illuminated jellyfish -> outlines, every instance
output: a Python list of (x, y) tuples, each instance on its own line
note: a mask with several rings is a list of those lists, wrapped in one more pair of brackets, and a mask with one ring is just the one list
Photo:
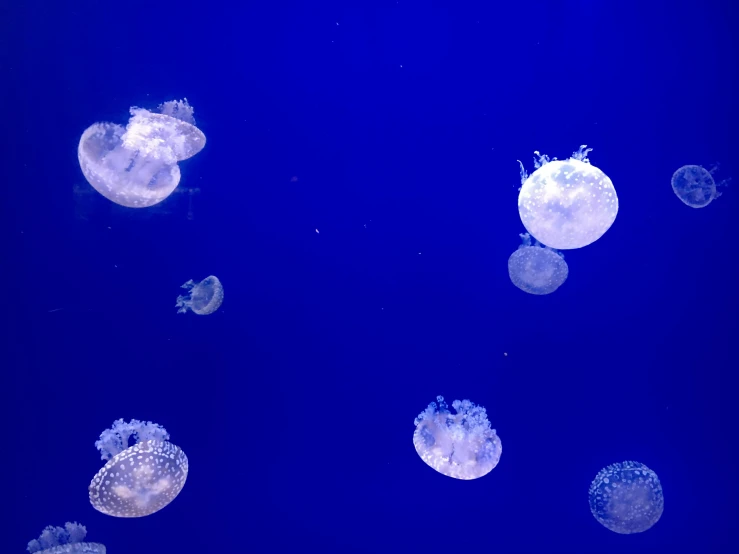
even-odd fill
[(140, 208), (152, 206), (167, 198), (178, 185), (181, 175), (177, 163), (194, 155), (205, 146), (205, 136), (195, 125), (192, 107), (185, 101), (170, 101), (158, 106), (158, 113), (135, 107), (130, 108), (131, 117), (126, 127), (113, 123), (95, 123), (85, 130), (78, 145), (78, 158), (83, 174), (92, 187), (109, 200), (126, 207)]
[(50, 554), (73, 554), (77, 553), (98, 554), (106, 554), (106, 547), (102, 544), (86, 542), (82, 542), (86, 536), (87, 532), (85, 526), (75, 523), (67, 522), (63, 528), (59, 527), (47, 526), (42, 532), (38, 539), (31, 540), (28, 544), (27, 549), (29, 553)]
[(701, 208), (706, 206), (722, 194), (716, 188), (728, 184), (728, 179), (720, 182), (716, 183), (713, 176), (718, 167), (713, 167), (710, 171), (698, 165), (685, 165), (676, 170), (672, 176), (671, 183), (673, 190), (678, 198), (685, 204), (694, 208)]
[(663, 512), (664, 502), (662, 487), (656, 474), (643, 464), (631, 460), (607, 466), (599, 472), (590, 486), (589, 495), (589, 503), (592, 514), (601, 524), (611, 531), (622, 534), (640, 533), (649, 529), (660, 519)]
[(568, 276), (568, 267), (562, 254), (555, 250), (537, 243), (532, 247), (530, 234), (520, 234), (522, 242), (518, 249), (511, 254), (508, 261), (508, 268), (509, 276), (514, 285), (525, 292), (538, 295), (542, 295), (552, 293), (564, 283)]
[(434, 401), (413, 421), (416, 427), (413, 437), (414, 446), (418, 454), (425, 463), (440, 473), (457, 479), (470, 480), (484, 476), (494, 469), (500, 460), (502, 449), (501, 441), (487, 419), (485, 407), (476, 405), (468, 400), (456, 400), (451, 404), (457, 414), (451, 414), (442, 396), (437, 396), (438, 408)]
[(584, 145), (567, 160), (550, 159), (536, 151), (535, 165), (536, 170), (528, 176), (520, 160), (522, 186), (518, 197), (518, 207), (521, 220), (528, 232), (543, 244), (556, 249), (574, 249), (589, 245), (602, 236), (614, 223), (618, 210), (618, 200), (611, 180), (598, 168), (590, 164), (587, 155), (591, 150)]
[[(105, 514), (118, 517), (140, 517), (152, 514), (167, 506), (182, 490), (188, 474), (188, 459), (179, 447), (169, 442), (169, 435), (164, 428), (155, 423), (132, 420), (129, 424), (120, 419), (113, 423), (112, 427), (103, 431), (95, 445), (101, 453), (102, 459), (108, 462), (95, 476), (89, 486), (89, 497), (93, 508)], [(129, 446), (129, 439), (134, 439), (134, 444)]]
[(176, 306), (178, 309), (178, 313), (186, 313), (188, 309), (199, 315), (209, 315), (216, 311), (222, 304), (224, 295), (223, 288), (218, 278), (214, 276), (209, 276), (199, 283), (195, 283), (192, 279), (183, 284), (181, 287), (186, 289), (190, 292), (177, 297)]

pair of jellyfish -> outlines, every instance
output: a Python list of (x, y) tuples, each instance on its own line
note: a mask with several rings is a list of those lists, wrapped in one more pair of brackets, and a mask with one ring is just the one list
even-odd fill
[(172, 193), (180, 182), (181, 175), (178, 163), (193, 156), (203, 148), (206, 140), (204, 135), (195, 125), (192, 108), (185, 99), (181, 101), (169, 101), (160, 105), (156, 113), (135, 106), (130, 109), (131, 116), (125, 128), (118, 124), (105, 122), (93, 124), (83, 132), (78, 147), (78, 159), (83, 174), (92, 187), (109, 200), (126, 207), (141, 208), (152, 206), (162, 201)]
[(672, 188), (677, 197), (685, 204), (694, 208), (702, 208), (706, 206), (722, 194), (717, 188), (728, 183), (728, 179), (717, 183), (714, 179), (713, 175), (717, 168), (709, 170), (697, 165), (685, 165), (676, 170), (673, 175), (671, 181)]
[(177, 313), (185, 313), (189, 310), (198, 315), (209, 315), (216, 311), (221, 305), (223, 301), (223, 286), (217, 277), (211, 275), (197, 283), (191, 279), (182, 285), (181, 288), (187, 289), (187, 293), (177, 297), (176, 306), (178, 309)]
[(86, 527), (78, 523), (67, 522), (64, 527), (60, 527), (48, 526), (43, 530), (38, 539), (31, 540), (28, 544), (27, 549), (29, 553), (48, 554), (75, 554), (79, 553), (96, 554), (106, 554), (106, 549), (104, 545), (98, 543), (84, 542), (87, 532)]

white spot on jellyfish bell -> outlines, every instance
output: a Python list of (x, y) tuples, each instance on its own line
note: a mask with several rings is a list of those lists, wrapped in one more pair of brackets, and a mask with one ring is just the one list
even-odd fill
[(181, 287), (190, 291), (184, 295), (177, 296), (176, 306), (178, 309), (178, 313), (186, 313), (188, 309), (199, 315), (209, 315), (216, 311), (222, 304), (224, 293), (222, 285), (218, 278), (214, 276), (210, 276), (197, 283), (192, 280), (187, 281)]
[(38, 539), (31, 540), (28, 544), (27, 551), (32, 554), (36, 553), (41, 554), (75, 554), (79, 553), (94, 554), (106, 554), (106, 547), (102, 544), (87, 542), (83, 542), (87, 532), (85, 526), (77, 523), (67, 522), (64, 527), (47, 526), (42, 532)]
[(564, 283), (568, 276), (568, 267), (562, 254), (550, 248), (539, 244), (531, 245), (530, 234), (521, 234), (522, 243), (516, 251), (509, 257), (508, 264), (509, 277), (514, 285), (520, 289), (531, 294), (542, 295), (552, 293)]

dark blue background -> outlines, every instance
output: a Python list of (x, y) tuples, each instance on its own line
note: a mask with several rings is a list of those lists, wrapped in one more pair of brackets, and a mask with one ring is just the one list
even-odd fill
[[(738, 265), (735, 231), (739, 193), (734, 187), (702, 211), (683, 206), (670, 189), (671, 173), (682, 164), (722, 162), (719, 177), (736, 176), (737, 22), (731, 2), (613, 1), (440, 2), (434, 1), (55, 2), (27, 0), (3, 7), (0, 38), (4, 111), (2, 172), (6, 236), (3, 380), (5, 508), (12, 511), (2, 550), (20, 553), (45, 525), (78, 519), (111, 554), (258, 552), (523, 552), (527, 553), (730, 552), (739, 544), (736, 473)], [(566, 253), (570, 279), (551, 297), (528, 296), (510, 284), (505, 261), (519, 243), (518, 158), (531, 170), (534, 149), (565, 158), (584, 143), (594, 147), (590, 160), (613, 178), (621, 208), (614, 226), (594, 246)], [(77, 164), (76, 145), (84, 128), (100, 119), (125, 123), (129, 105), (148, 107), (187, 96), (208, 142), (201, 154), (181, 164), (183, 190), (198, 186), (190, 221), (182, 193), (147, 211), (125, 210), (91, 194)], [(87, 502), (87, 484), (102, 464), (93, 444), (101, 431), (119, 417), (149, 419), (164, 425), (192, 462), (187, 485), (173, 504), (151, 517), (124, 521), (96, 513)], [(484, 404), (505, 448), (500, 464), (488, 477), (467, 483), (442, 477), (423, 464), (412, 448), (413, 418), (438, 394)], [(657, 471), (665, 491), (665, 515), (651, 531), (621, 537), (602, 528), (588, 512), (587, 487), (603, 465), (635, 458)], [(183, 282), (216, 274), (225, 286), (224, 306), (212, 317), (178, 316), (173, 304)]]

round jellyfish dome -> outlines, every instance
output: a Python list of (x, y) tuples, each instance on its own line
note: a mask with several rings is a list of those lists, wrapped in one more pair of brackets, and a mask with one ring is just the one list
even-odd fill
[(469, 480), (484, 476), (494, 469), (500, 460), (502, 449), (501, 441), (487, 419), (485, 407), (476, 405), (468, 400), (456, 400), (451, 404), (457, 414), (451, 414), (442, 396), (437, 396), (438, 407), (434, 401), (413, 421), (416, 427), (413, 437), (413, 442), (417, 453), (425, 463), (440, 473), (453, 478)]
[(722, 194), (716, 188), (726, 182), (716, 183), (712, 173), (716, 170), (709, 171), (702, 167), (697, 165), (685, 165), (674, 172), (671, 181), (672, 188), (678, 198), (685, 204), (694, 208), (701, 208), (706, 206)]
[(197, 283), (192, 280), (187, 281), (181, 287), (190, 291), (184, 295), (177, 296), (176, 306), (178, 309), (178, 313), (186, 313), (188, 309), (199, 315), (209, 315), (216, 311), (222, 304), (224, 294), (222, 285), (218, 278), (214, 276), (210, 276)]
[(514, 285), (525, 292), (538, 295), (542, 295), (552, 293), (564, 283), (568, 276), (568, 267), (562, 254), (550, 248), (537, 244), (532, 247), (530, 235), (521, 233), (522, 243), (517, 250), (512, 253), (508, 261), (508, 270), (510, 279)]
[[(102, 460), (109, 460), (92, 480), (89, 486), (89, 496), (92, 507), (105, 514), (118, 517), (140, 517), (152, 514), (167, 506), (182, 490), (188, 474), (188, 459), (179, 447), (169, 442), (169, 435), (164, 428), (154, 423), (131, 420), (130, 424), (119, 418), (110, 429), (103, 431), (95, 445), (101, 453)], [(134, 446), (128, 446), (130, 437), (135, 440)]]
[(589, 245), (602, 236), (614, 223), (618, 210), (618, 200), (611, 180), (598, 168), (590, 164), (587, 155), (592, 149), (588, 149), (583, 145), (570, 159), (562, 161), (554, 159), (550, 161), (548, 157), (535, 152), (538, 157), (535, 161), (536, 170), (528, 176), (521, 163), (521, 187), (518, 200), (518, 207), (521, 220), (527, 231), (541, 243), (555, 249), (574, 249)]
[(193, 110), (186, 100), (167, 102), (159, 106), (160, 113), (153, 113), (141, 108), (131, 107), (131, 117), (126, 127), (113, 123), (95, 123), (83, 132), (78, 147), (78, 158), (82, 172), (92, 187), (108, 199), (122, 206), (137, 208), (149, 207), (162, 201), (172, 193), (179, 183), (181, 176), (177, 162), (192, 156), (201, 150), (205, 143), (205, 135), (194, 125)]
[(82, 524), (67, 522), (64, 528), (60, 527), (48, 526), (44, 529), (38, 539), (31, 540), (28, 544), (27, 549), (29, 553), (50, 554), (75, 554), (79, 553), (96, 554), (106, 554), (106, 546), (97, 543), (83, 542), (87, 532), (86, 528)]
[(664, 502), (662, 487), (656, 474), (643, 464), (632, 460), (607, 466), (597, 474), (589, 489), (589, 502), (591, 511), (596, 520), (611, 531), (622, 534), (640, 533), (649, 529), (660, 519), (663, 512)]

